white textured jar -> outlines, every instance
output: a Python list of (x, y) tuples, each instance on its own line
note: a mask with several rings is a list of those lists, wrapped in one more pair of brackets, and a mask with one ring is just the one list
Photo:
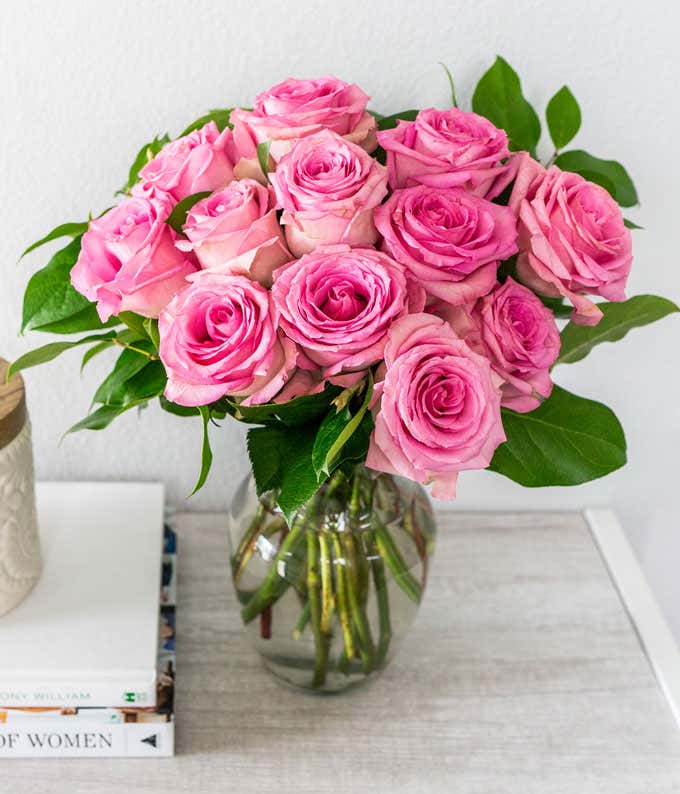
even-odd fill
[(30, 422), (27, 414), (23, 381), (17, 374), (6, 384), (7, 361), (0, 359), (0, 615), (5, 614), (19, 604), (30, 592), (40, 577), (42, 567), (34, 487), (34, 474)]

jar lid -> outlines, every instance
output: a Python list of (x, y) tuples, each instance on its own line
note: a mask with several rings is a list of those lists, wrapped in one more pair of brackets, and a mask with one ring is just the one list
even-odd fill
[(0, 450), (8, 445), (19, 433), (24, 426), (27, 416), (24, 384), (23, 380), (19, 374), (13, 375), (8, 383), (5, 382), (9, 363), (0, 357)]

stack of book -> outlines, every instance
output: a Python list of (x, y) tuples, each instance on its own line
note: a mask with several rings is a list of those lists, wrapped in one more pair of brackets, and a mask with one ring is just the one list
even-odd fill
[(0, 759), (15, 757), (96, 757), (105, 756), (158, 757), (174, 755), (174, 715), (176, 572), (176, 536), (163, 520), (163, 487), (155, 484), (43, 483), (36, 488), (45, 563), (43, 576), (29, 597), (13, 611), (0, 619)]

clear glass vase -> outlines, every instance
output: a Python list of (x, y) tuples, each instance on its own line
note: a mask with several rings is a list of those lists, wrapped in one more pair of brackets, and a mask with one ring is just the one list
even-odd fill
[(399, 477), (373, 472), (361, 465), (346, 473), (336, 472), (297, 514), (289, 527), (277, 506), (275, 492), (264, 493), (258, 500), (252, 476), (246, 477), (234, 497), (229, 516), (232, 577), (250, 639), (269, 670), (280, 680), (293, 687), (316, 692), (336, 692), (361, 683), (380, 672), (392, 658), (400, 640), (413, 622), (427, 579), (428, 562), (434, 547), (435, 522), (427, 494), (420, 485)]

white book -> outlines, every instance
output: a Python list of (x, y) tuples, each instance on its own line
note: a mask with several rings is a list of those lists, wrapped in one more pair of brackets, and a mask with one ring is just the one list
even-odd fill
[(11, 707), (153, 707), (156, 703), (156, 661), (158, 637), (158, 596), (160, 585), (164, 499), (163, 485), (153, 483), (37, 483), (36, 492), (45, 571), (32, 593), (15, 610), (0, 618), (0, 706)]
[(176, 667), (176, 616), (177, 538), (172, 528), (165, 526), (164, 547), (159, 611), (162, 630), (159, 634), (157, 658), (157, 704), (155, 708), (62, 708), (16, 709), (0, 708), (0, 761), (6, 758), (120, 757), (168, 757), (174, 755), (174, 698)]
[(18, 758), (119, 757), (169, 757), (174, 755), (174, 722), (170, 721), (155, 723), (151, 721), (133, 723), (107, 722), (85, 716), (63, 720), (34, 718), (22, 720), (15, 720), (12, 724), (0, 725), (0, 759)]

